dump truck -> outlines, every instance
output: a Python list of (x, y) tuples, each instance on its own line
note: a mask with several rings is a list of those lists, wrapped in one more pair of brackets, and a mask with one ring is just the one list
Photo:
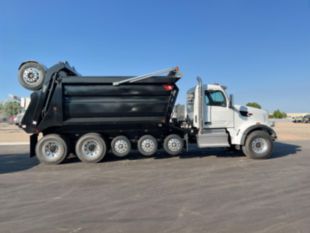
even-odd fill
[(21, 85), (32, 91), (30, 104), (18, 125), (30, 135), (30, 156), (37, 156), (40, 162), (46, 164), (58, 164), (64, 161), (69, 153), (74, 154), (83, 162), (96, 163), (102, 160), (110, 150), (116, 157), (125, 157), (134, 149), (138, 150), (143, 156), (154, 156), (158, 150), (163, 149), (168, 155), (179, 155), (184, 150), (188, 150), (190, 144), (194, 144), (201, 148), (224, 147), (242, 151), (248, 158), (261, 159), (269, 158), (272, 154), (273, 142), (276, 138), (276, 133), (273, 129), (274, 123), (268, 120), (268, 113), (263, 110), (244, 106), (234, 105), (232, 95), (228, 95), (225, 86), (218, 84), (204, 85), (201, 78), (197, 78), (197, 84), (186, 92), (186, 103), (184, 108), (177, 108), (175, 105), (179, 90), (177, 83), (182, 76), (178, 67), (174, 67), (138, 76), (82, 76), (67, 62), (61, 62), (48, 68), (35, 61), (28, 61), (21, 64), (18, 70), (18, 78)]

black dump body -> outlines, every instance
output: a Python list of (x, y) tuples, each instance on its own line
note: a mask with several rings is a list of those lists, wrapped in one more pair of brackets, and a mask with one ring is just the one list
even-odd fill
[(152, 77), (132, 83), (127, 82), (119, 85), (113, 85), (114, 82), (128, 79), (129, 77), (114, 76), (88, 77), (80, 76), (75, 70), (66, 63), (60, 63), (47, 70), (44, 84), (41, 90), (31, 93), (31, 102), (25, 114), (21, 123), (22, 128), (28, 133), (58, 133), (79, 134), (89, 132), (109, 132), (109, 135), (118, 134), (121, 132), (133, 132), (141, 131), (146, 132), (168, 130), (170, 117), (178, 94), (178, 87), (175, 85), (179, 78), (172, 74), (165, 76)]

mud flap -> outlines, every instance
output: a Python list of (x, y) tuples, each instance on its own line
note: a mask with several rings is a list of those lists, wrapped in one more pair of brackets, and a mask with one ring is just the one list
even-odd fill
[(32, 157), (36, 156), (35, 150), (38, 139), (38, 134), (32, 134), (30, 137), (30, 157)]
[(189, 150), (189, 142), (188, 135), (187, 132), (184, 136), (185, 143), (186, 145), (185, 144), (186, 148), (186, 152), (190, 151)]

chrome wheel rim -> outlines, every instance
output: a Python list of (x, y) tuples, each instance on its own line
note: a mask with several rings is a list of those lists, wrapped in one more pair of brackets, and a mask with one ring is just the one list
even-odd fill
[(173, 138), (168, 141), (168, 145), (167, 145), (169, 149), (170, 150), (174, 152), (176, 152), (180, 150), (181, 148), (181, 143), (178, 139), (174, 138)]
[(260, 154), (261, 154), (265, 153), (268, 149), (268, 144), (266, 140), (267, 139), (261, 138), (257, 138), (253, 140), (251, 144), (252, 149), (255, 153)]
[(102, 148), (99, 143), (95, 140), (86, 140), (82, 145), (82, 152), (84, 156), (85, 157), (89, 159), (94, 159), (101, 155), (102, 149)]
[(149, 153), (153, 152), (156, 148), (156, 146), (153, 140), (149, 139), (146, 139), (142, 141), (141, 146), (141, 147), (143, 150), (144, 151), (148, 153)]
[(23, 79), (29, 84), (33, 84), (37, 82), (40, 78), (40, 72), (37, 68), (33, 68), (33, 67), (31, 68), (27, 68), (23, 73)]
[(117, 140), (114, 145), (114, 150), (119, 153), (122, 154), (124, 154), (128, 152), (128, 148), (129, 148), (128, 142), (122, 139), (118, 140)]
[(51, 160), (56, 160), (58, 159), (63, 155), (64, 151), (63, 147), (58, 142), (54, 141), (48, 141), (43, 144), (42, 149), (43, 154), (46, 158), (48, 160), (53, 161)]

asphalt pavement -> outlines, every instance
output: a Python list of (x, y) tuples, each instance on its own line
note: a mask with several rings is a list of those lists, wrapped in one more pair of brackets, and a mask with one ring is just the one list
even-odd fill
[(27, 232), (31, 233), (40, 232), (60, 233), (65, 232), (75, 233), (82, 232), (130, 232), (134, 233), (145, 232), (222, 232), (254, 233), (273, 232), (309, 232), (310, 224), (310, 141), (298, 141), (294, 142), (276, 142), (272, 159), (258, 161), (245, 158), (242, 154), (218, 149), (208, 149), (200, 151), (196, 149), (178, 156), (173, 157), (160, 153), (153, 158), (144, 158), (135, 152), (126, 159), (117, 159), (109, 154), (101, 164), (85, 164), (72, 157), (63, 164), (54, 166), (39, 165), (37, 159), (28, 157), (28, 146), (0, 146), (0, 232), (10, 233)]

